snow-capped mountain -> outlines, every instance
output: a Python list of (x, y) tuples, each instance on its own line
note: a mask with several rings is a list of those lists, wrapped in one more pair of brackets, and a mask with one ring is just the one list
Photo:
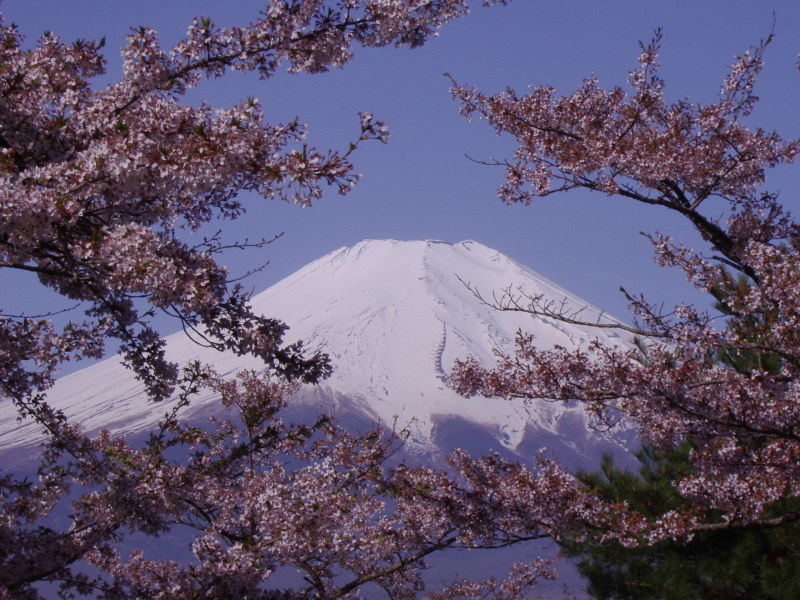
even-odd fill
[[(590, 329), (516, 313), (494, 311), (478, 299), (462, 282), (467, 282), (488, 296), (510, 286), (566, 302), (572, 308), (586, 307), (582, 315), (590, 320), (601, 312), (523, 265), (473, 240), (454, 244), (436, 241), (369, 240), (335, 251), (315, 261), (251, 299), (255, 309), (290, 325), (287, 341), (302, 339), (309, 350), (321, 349), (330, 355), (335, 369), (332, 377), (319, 385), (302, 389), (296, 402), (301, 406), (319, 406), (343, 418), (409, 428), (409, 448), (426, 451), (460, 446), (483, 452), (490, 447), (527, 455), (544, 446), (569, 465), (593, 463), (601, 451), (618, 450), (627, 443), (624, 432), (615, 438), (587, 430), (581, 409), (557, 403), (526, 404), (492, 399), (463, 399), (446, 387), (446, 376), (455, 359), (472, 355), (488, 365), (493, 363), (493, 348), (511, 349), (517, 330), (531, 331), (543, 346), (580, 347), (598, 335), (610, 343), (626, 343), (610, 330)], [(114, 358), (59, 379), (50, 395), (51, 402), (90, 431), (104, 427), (116, 432), (133, 433), (145, 430), (164, 414), (166, 405), (149, 402), (140, 385)], [(169, 356), (180, 363), (196, 359), (213, 364), (219, 373), (232, 374), (241, 368), (260, 368), (257, 360), (220, 353), (198, 346), (181, 333), (168, 337)], [(35, 443), (40, 437), (34, 425), (18, 423), (13, 409), (6, 403), (0, 407), (0, 449)], [(215, 399), (208, 395), (195, 401), (191, 408), (198, 416), (213, 410)]]

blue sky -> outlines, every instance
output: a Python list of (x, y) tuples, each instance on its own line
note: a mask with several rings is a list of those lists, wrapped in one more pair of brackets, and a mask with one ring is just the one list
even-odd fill
[[(248, 215), (239, 222), (224, 224), (229, 237), (258, 238), (284, 232), (282, 239), (263, 250), (229, 256), (234, 274), (269, 259), (270, 267), (251, 277), (247, 285), (258, 291), (333, 249), (369, 238), (476, 240), (505, 253), (619, 317), (627, 314), (619, 286), (667, 303), (703, 300), (689, 292), (679, 274), (655, 267), (647, 241), (637, 232), (661, 230), (699, 245), (699, 240), (670, 214), (604, 196), (576, 192), (547, 198), (529, 207), (503, 206), (494, 194), (503, 177), (502, 169), (482, 166), (468, 159), (503, 159), (514, 151), (511, 139), (496, 136), (484, 122), (466, 123), (449, 97), (446, 73), (489, 92), (546, 83), (567, 94), (585, 77), (595, 74), (604, 86), (624, 85), (627, 72), (636, 66), (637, 40), (649, 38), (654, 27), (663, 27), (662, 71), (668, 97), (711, 102), (734, 55), (768, 35), (774, 19), (776, 38), (767, 53), (767, 65), (757, 91), (763, 100), (751, 118), (752, 125), (779, 130), (785, 137), (798, 137), (797, 99), (800, 95), (800, 74), (794, 69), (800, 47), (800, 1), (761, 2), (726, 0), (653, 2), (641, 0), (589, 1), (518, 0), (507, 7), (475, 8), (472, 15), (443, 27), (440, 36), (418, 50), (358, 49), (356, 58), (342, 70), (314, 76), (281, 75), (265, 82), (250, 76), (233, 75), (203, 85), (191, 95), (223, 107), (251, 94), (261, 100), (269, 120), (287, 120), (297, 115), (310, 126), (310, 142), (321, 148), (344, 148), (357, 131), (357, 111), (368, 111), (386, 122), (393, 133), (388, 145), (367, 144), (353, 157), (363, 182), (345, 198), (332, 192), (308, 209), (247, 197)], [(195, 14), (205, 14), (223, 26), (252, 19), (262, 3), (249, 0), (226, 2), (203, 0), (6, 0), (0, 7), (7, 22), (16, 22), (31, 43), (46, 29), (66, 39), (106, 37), (110, 79), (119, 72), (118, 50), (130, 26), (148, 25), (158, 29), (166, 46), (177, 40)], [(796, 165), (776, 171), (769, 188), (781, 190), (783, 201), (798, 211)], [(33, 311), (38, 301), (49, 302), (25, 276), (4, 274), (6, 291), (11, 281), (23, 289), (17, 300)]]

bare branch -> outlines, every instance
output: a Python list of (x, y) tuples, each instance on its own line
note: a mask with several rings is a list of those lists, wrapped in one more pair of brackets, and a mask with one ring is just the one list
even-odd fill
[(531, 294), (520, 288), (513, 289), (511, 285), (503, 289), (501, 295), (493, 291), (491, 301), (486, 299), (475, 286), (456, 275), (459, 281), (484, 305), (498, 311), (509, 312), (520, 312), (551, 319), (570, 324), (602, 329), (616, 329), (625, 331), (641, 337), (648, 337), (669, 338), (668, 334), (630, 326), (610, 318), (602, 311), (597, 314), (596, 320), (588, 320), (580, 317), (589, 307), (573, 308), (566, 297), (559, 300), (552, 299), (543, 294)]

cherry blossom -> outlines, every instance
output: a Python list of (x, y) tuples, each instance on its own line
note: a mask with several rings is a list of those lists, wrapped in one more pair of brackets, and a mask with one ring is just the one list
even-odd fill
[[(707, 243), (707, 249), (693, 250), (661, 233), (650, 235), (658, 265), (680, 267), (690, 284), (717, 297), (722, 315), (683, 305), (667, 313), (642, 298), (628, 295), (636, 325), (601, 324), (637, 334), (637, 345), (609, 347), (596, 341), (584, 349), (541, 348), (533, 338), (520, 333), (513, 355), (499, 354), (497, 366), (488, 370), (469, 357), (457, 363), (450, 378), (454, 388), (463, 394), (560, 401), (580, 400), (598, 427), (613, 427), (621, 418), (636, 425), (642, 441), (665, 449), (690, 439), (696, 449), (691, 453), (692, 475), (674, 483), (692, 508), (650, 522), (621, 510), (619, 523), (608, 523), (609, 535), (627, 543), (689, 537), (693, 531), (721, 527), (776, 526), (799, 517), (795, 513), (769, 518), (766, 510), (779, 501), (797, 497), (800, 487), (798, 385), (800, 378), (799, 316), (800, 228), (772, 194), (763, 190), (767, 169), (795, 159), (798, 143), (743, 123), (755, 104), (754, 87), (769, 40), (737, 57), (721, 87), (718, 101), (709, 105), (691, 104), (687, 99), (668, 104), (658, 70), (658, 31), (650, 44), (641, 45), (640, 66), (629, 75), (630, 93), (620, 88), (604, 90), (596, 79), (588, 79), (571, 95), (557, 97), (553, 88), (534, 87), (524, 96), (511, 91), (491, 96), (455, 83), (452, 92), (467, 117), (478, 116), (519, 143), (498, 196), (505, 202), (531, 203), (535, 197), (582, 188), (674, 211), (687, 219)], [(575, 319), (539, 298), (505, 298), (497, 308), (526, 311), (550, 319)], [(574, 480), (564, 481), (568, 488), (578, 486)]]
[[(240, 191), (309, 206), (328, 188), (346, 194), (358, 180), (350, 156), (363, 142), (388, 140), (388, 128), (368, 112), (354, 116), (354, 135), (343, 151), (315, 149), (305, 142), (302, 122), (267, 123), (254, 97), (227, 108), (182, 102), (182, 95), (204, 78), (219, 78), (230, 70), (253, 71), (268, 79), (280, 69), (311, 74), (345, 65), (357, 46), (419, 46), (449, 20), (468, 13), (463, 0), (274, 0), (251, 24), (222, 29), (199, 16), (174, 48), (164, 49), (152, 28), (133, 29), (122, 52), (122, 79), (100, 88), (92, 83), (105, 70), (101, 41), (64, 42), (49, 32), (28, 50), (18, 29), (0, 22), (0, 267), (35, 273), (41, 284), (78, 303), (86, 318), (58, 330), (48, 318), (0, 313), (0, 386), (3, 398), (45, 431), (35, 478), (0, 473), (0, 599), (40, 599), (44, 583), (63, 597), (126, 598), (195, 598), (357, 597), (367, 584), (391, 597), (415, 597), (424, 590), (425, 559), (447, 548), (493, 548), (553, 534), (553, 522), (570, 518), (543, 506), (528, 512), (526, 496), (498, 497), (489, 485), (526, 477), (536, 487), (536, 472), (556, 468), (544, 464), (527, 468), (457, 455), (448, 470), (387, 465), (402, 436), (383, 433), (347, 434), (325, 417), (311, 424), (285, 423), (280, 414), (298, 382), (313, 383), (330, 374), (329, 358), (283, 342), (286, 324), (252, 313), (247, 293), (232, 283), (217, 254), (225, 247), (215, 235), (192, 247), (183, 232), (195, 232), (211, 220), (239, 218), (246, 209)], [(164, 417), (142, 444), (104, 431), (92, 437), (49, 404), (47, 394), (63, 361), (104, 356), (108, 336), (119, 339), (123, 360), (145, 385), (151, 401), (164, 403)], [(172, 365), (150, 320), (155, 310), (170, 313), (199, 343), (263, 359), (265, 370), (225, 380), (206, 365)], [(519, 597), (540, 579), (554, 576), (549, 561), (532, 558), (512, 567), (506, 580), (456, 583), (440, 592), (443, 597)], [(188, 538), (192, 560), (159, 560), (136, 548), (136, 540), (170, 535)], [(181, 419), (182, 411), (199, 393), (216, 393), (223, 411), (209, 426)], [(269, 579), (277, 569), (298, 570), (304, 582), (289, 590)]]

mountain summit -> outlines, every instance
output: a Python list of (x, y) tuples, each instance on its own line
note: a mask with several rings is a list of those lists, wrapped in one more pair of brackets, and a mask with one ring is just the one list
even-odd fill
[[(545, 346), (580, 347), (599, 336), (612, 343), (625, 343), (615, 333), (567, 324), (521, 313), (499, 312), (483, 304), (462, 282), (467, 282), (488, 296), (511, 286), (527, 293), (565, 301), (573, 309), (583, 308), (587, 319), (602, 312), (528, 268), (474, 240), (453, 244), (437, 241), (368, 240), (329, 253), (252, 298), (253, 309), (290, 325), (287, 341), (302, 339), (309, 350), (329, 353), (335, 370), (331, 378), (314, 387), (303, 387), (297, 399), (297, 406), (312, 406), (361, 423), (376, 422), (409, 430), (408, 447), (428, 452), (458, 446), (482, 452), (491, 447), (519, 454), (532, 454), (544, 446), (568, 464), (580, 465), (595, 460), (599, 451), (620, 449), (626, 441), (587, 430), (581, 409), (557, 403), (528, 404), (491, 399), (463, 399), (446, 387), (446, 376), (455, 359), (472, 355), (488, 365), (494, 361), (493, 348), (511, 349), (517, 330), (531, 332)], [(61, 378), (50, 393), (51, 402), (90, 431), (105, 427), (115, 432), (136, 433), (155, 423), (165, 413), (166, 405), (149, 402), (140, 384), (114, 358)], [(199, 360), (212, 364), (221, 374), (230, 375), (243, 368), (260, 368), (258, 360), (223, 354), (198, 346), (181, 333), (168, 337), (169, 358), (179, 362)], [(12, 407), (0, 406), (0, 449), (37, 442), (38, 434), (34, 426), (18, 423)], [(190, 408), (199, 415), (213, 411), (214, 397), (199, 397)]]

